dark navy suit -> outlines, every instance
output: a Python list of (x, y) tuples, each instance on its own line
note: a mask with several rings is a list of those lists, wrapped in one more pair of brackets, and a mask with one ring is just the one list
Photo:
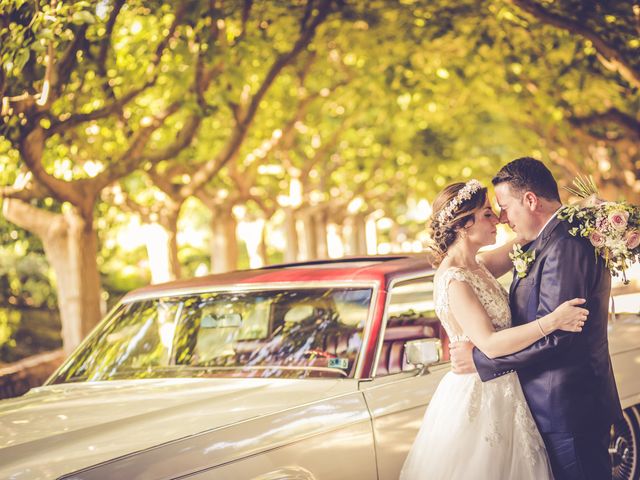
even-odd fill
[(535, 250), (537, 257), (524, 278), (514, 277), (510, 293), (510, 304), (514, 326), (525, 324), (550, 313), (564, 301), (579, 297), (588, 300), (584, 306), (590, 312), (582, 333), (556, 331), (520, 352), (491, 360), (474, 347), (473, 356), (481, 380), (487, 381), (513, 371), (517, 371), (528, 404), (545, 442), (556, 480), (575, 479), (611, 479), (611, 470), (608, 447), (610, 425), (622, 417), (621, 409), (609, 355), (607, 334), (608, 306), (611, 279), (602, 259), (596, 259), (593, 247), (584, 239), (571, 236), (566, 223), (553, 218), (534, 242), (528, 245), (527, 251)]

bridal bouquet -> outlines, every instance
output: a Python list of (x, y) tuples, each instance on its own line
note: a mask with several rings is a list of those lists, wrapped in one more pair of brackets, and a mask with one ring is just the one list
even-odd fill
[(623, 202), (613, 202), (601, 200), (598, 196), (597, 188), (592, 178), (579, 177), (573, 181), (575, 188), (566, 188), (569, 192), (583, 199), (576, 204), (563, 207), (557, 217), (568, 222), (573, 226), (568, 232), (572, 235), (588, 238), (596, 252), (596, 261), (598, 255), (603, 258), (606, 266), (611, 272), (614, 277), (621, 276), (625, 285), (630, 283), (626, 276), (626, 271), (633, 262), (640, 260), (640, 207)]

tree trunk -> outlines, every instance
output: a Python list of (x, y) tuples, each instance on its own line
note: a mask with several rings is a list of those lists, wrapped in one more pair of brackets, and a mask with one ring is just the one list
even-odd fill
[(261, 232), (260, 238), (260, 242), (258, 248), (258, 254), (261, 258), (262, 266), (269, 265), (268, 256), (267, 233), (267, 219), (265, 218)]
[(161, 217), (161, 224), (166, 232), (166, 249), (168, 256), (169, 275), (171, 280), (177, 279), (181, 278), (181, 267), (178, 256), (177, 232), (178, 228), (177, 226), (180, 208), (176, 208), (164, 213)]
[(39, 209), (19, 200), (5, 198), (3, 211), (6, 218), (17, 225), (28, 230), (40, 238), (43, 244), (46, 256), (52, 267), (56, 278), (59, 308), (61, 317), (63, 345), (65, 354), (69, 354), (96, 325), (104, 313), (101, 308), (100, 281), (97, 265), (97, 237), (91, 225), (80, 217), (75, 210), (62, 214), (58, 214)]
[(354, 224), (353, 217), (347, 217), (345, 219), (341, 233), (343, 243), (346, 256), (352, 256), (356, 254), (356, 245)]
[(237, 269), (238, 265), (238, 249), (237, 222), (231, 208), (212, 210), (211, 229), (212, 233), (211, 244), (211, 269), (212, 273), (219, 273), (231, 271)]
[(239, 228), (242, 240), (246, 247), (249, 260), (249, 264), (250, 268), (261, 268), (264, 264), (264, 259), (260, 251), (262, 240), (262, 236), (264, 235), (265, 223), (263, 219), (249, 220), (245, 220), (241, 222)]
[(317, 257), (323, 259), (328, 258), (327, 229), (327, 213), (326, 209), (320, 209), (314, 217), (315, 231), (317, 242)]
[(71, 302), (73, 306), (78, 305), (77, 316), (80, 320), (82, 337), (86, 336), (97, 324), (104, 313), (101, 308), (101, 290), (99, 273), (97, 265), (97, 235), (92, 225), (87, 222), (76, 214), (67, 214), (67, 220), (70, 226), (69, 257), (71, 261), (70, 279), (76, 290), (75, 296), (78, 298), (79, 302)]
[(399, 225), (394, 221), (393, 222), (390, 229), (389, 235), (390, 239), (390, 249), (391, 253), (397, 253), (402, 251), (402, 247), (400, 238), (401, 234), (401, 230)]
[(294, 211), (291, 207), (285, 207), (285, 219), (284, 224), (286, 243), (284, 254), (284, 262), (296, 262), (299, 258), (299, 245), (298, 236), (296, 228), (296, 217)]
[(368, 219), (362, 219), (365, 223), (365, 253), (368, 255), (375, 255), (377, 252), (378, 237), (376, 220), (373, 217)]
[(313, 260), (318, 258), (318, 244), (316, 235), (315, 220), (313, 213), (309, 212), (305, 212), (302, 216), (304, 235), (304, 254), (305, 260)]
[(331, 258), (340, 258), (345, 256), (345, 247), (344, 242), (343, 227), (341, 224), (333, 223), (329, 223), (327, 226), (327, 241), (329, 256)]
[(170, 265), (170, 260), (171, 256), (169, 252), (170, 244), (168, 231), (161, 225), (157, 223), (153, 223), (145, 225), (145, 239), (147, 254), (149, 261), (151, 276), (151, 282), (154, 284), (171, 281), (175, 278)]
[(347, 248), (347, 254), (352, 256), (365, 255), (367, 251), (366, 238), (365, 223), (364, 214), (357, 214), (352, 216), (347, 217), (343, 230), (344, 242)]

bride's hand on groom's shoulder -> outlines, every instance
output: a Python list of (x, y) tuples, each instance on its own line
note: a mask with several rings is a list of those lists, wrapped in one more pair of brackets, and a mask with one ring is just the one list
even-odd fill
[(450, 358), (452, 366), (452, 371), (457, 374), (465, 374), (477, 372), (473, 359), (472, 353), (474, 345), (470, 342), (460, 341), (462, 342), (452, 342), (449, 347), (450, 351)]

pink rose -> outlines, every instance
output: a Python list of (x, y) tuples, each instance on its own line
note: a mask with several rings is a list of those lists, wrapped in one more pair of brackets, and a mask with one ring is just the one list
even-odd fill
[(629, 214), (628, 212), (623, 210), (624, 211), (615, 211), (611, 213), (608, 217), (609, 222), (615, 229), (620, 231), (624, 230), (627, 226)]
[(605, 242), (605, 238), (599, 231), (595, 230), (589, 235), (589, 237), (590, 241), (593, 246), (597, 248), (604, 246)]
[(640, 233), (639, 231), (634, 229), (626, 233), (624, 238), (625, 242), (627, 248), (631, 250), (634, 249), (640, 245)]

